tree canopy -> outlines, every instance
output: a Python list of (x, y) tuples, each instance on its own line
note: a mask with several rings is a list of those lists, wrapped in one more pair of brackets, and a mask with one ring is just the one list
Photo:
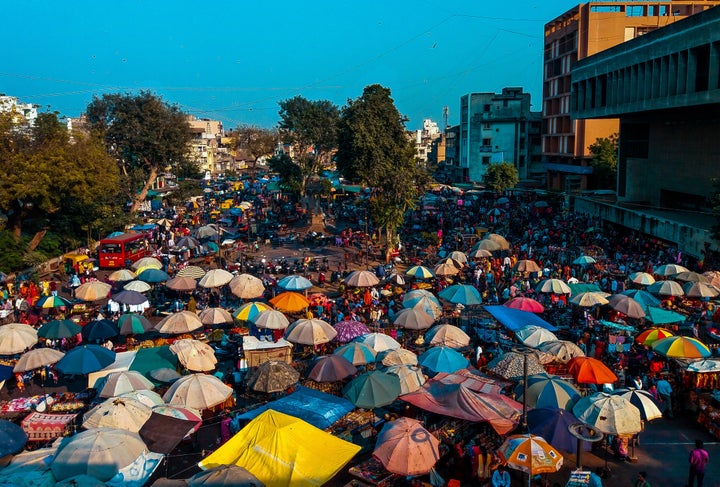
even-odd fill
[(597, 138), (595, 142), (589, 146), (589, 150), (594, 155), (591, 163), (593, 167), (593, 173), (590, 178), (592, 189), (611, 189), (615, 190), (617, 186), (617, 170), (618, 148), (618, 134), (613, 134), (606, 138)]
[(258, 159), (262, 157), (271, 157), (276, 149), (279, 138), (278, 134), (276, 130), (262, 128), (250, 125), (240, 125), (228, 134), (231, 140), (231, 149), (237, 152), (240, 152), (252, 162), (252, 170), (254, 174)]
[(518, 172), (514, 165), (508, 162), (502, 162), (489, 165), (483, 178), (483, 180), (487, 187), (496, 192), (501, 193), (508, 189), (515, 187), (519, 180)]
[[(105, 142), (108, 152), (116, 158), (124, 178), (132, 178), (133, 174), (142, 174), (142, 182), (131, 181), (132, 193), (128, 196), (132, 201), (131, 212), (135, 212), (145, 198), (161, 170), (169, 166), (176, 169), (187, 165), (188, 146), (192, 138), (186, 114), (182, 112), (178, 106), (168, 104), (158, 96), (147, 91), (142, 91), (138, 94), (105, 94), (101, 98), (95, 97), (87, 107), (86, 116), (93, 130), (100, 134)], [(140, 173), (132, 170), (139, 169)]]

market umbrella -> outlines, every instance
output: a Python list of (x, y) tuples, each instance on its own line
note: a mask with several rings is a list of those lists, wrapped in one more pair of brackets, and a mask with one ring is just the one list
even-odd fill
[(528, 375), (527, 382), (527, 387), (521, 384), (515, 391), (518, 398), (522, 398), (525, 392), (525, 401), (528, 407), (535, 408), (558, 408), (568, 410), (580, 399), (581, 395), (580, 391), (571, 383), (557, 376), (545, 373)]
[(267, 310), (261, 311), (255, 315), (252, 321), (258, 328), (282, 330), (287, 328), (290, 324), (288, 319), (282, 312), (268, 308)]
[(227, 284), (232, 280), (233, 276), (231, 273), (223, 269), (211, 269), (205, 273), (198, 283), (198, 285), (204, 288), (215, 288), (223, 286)]
[(341, 355), (333, 355), (319, 356), (307, 377), (317, 382), (335, 382), (357, 373), (357, 368), (345, 358)]
[(527, 360), (527, 376), (545, 373), (547, 372), (538, 360), (537, 356), (531, 353), (526, 354), (513, 351), (509, 351), (495, 358), (487, 365), (490, 371), (504, 378), (514, 380), (525, 376), (525, 360)]
[(134, 280), (126, 283), (123, 287), (124, 290), (136, 291), (142, 293), (149, 291), (153, 287), (146, 282), (139, 280)]
[(381, 357), (382, 364), (389, 367), (395, 365), (418, 365), (418, 356), (413, 352), (403, 348), (394, 350), (384, 352)]
[(672, 336), (655, 341), (652, 345), (653, 351), (668, 358), (685, 359), (697, 359), (710, 357), (713, 354), (707, 346), (695, 338), (682, 336)]
[(686, 370), (690, 372), (703, 373), (707, 373), (720, 372), (720, 359), (703, 359), (701, 360), (694, 361), (687, 365)]
[(571, 290), (565, 282), (559, 279), (553, 279), (546, 279), (540, 282), (535, 288), (536, 292), (544, 293), (561, 294), (571, 294)]
[(159, 260), (153, 257), (145, 257), (138, 260), (131, 265), (131, 269), (133, 269), (138, 275), (142, 269), (163, 269), (163, 264)]
[(39, 299), (35, 306), (41, 309), (47, 309), (72, 306), (72, 303), (66, 299), (60, 296), (56, 296), (50, 295), (51, 296), (46, 296)]
[(588, 384), (598, 384), (613, 383), (618, 380), (617, 376), (601, 361), (590, 357), (575, 357), (568, 362), (569, 366), (568, 371), (574, 378), (577, 383)]
[(376, 275), (372, 272), (365, 270), (358, 270), (350, 273), (345, 279), (345, 283), (347, 286), (358, 287), (370, 287), (375, 286), (379, 284), (379, 280)]
[(440, 276), (451, 276), (456, 275), (461, 271), (458, 267), (451, 263), (447, 262), (443, 262), (435, 267), (433, 271), (435, 275)]
[(666, 276), (670, 276), (689, 271), (686, 267), (676, 264), (666, 264), (658, 267), (654, 272), (655, 275)]
[(119, 334), (119, 329), (112, 321), (105, 319), (93, 320), (82, 327), (82, 336), (86, 341), (95, 342), (103, 342)]
[(537, 349), (546, 353), (552, 354), (558, 362), (565, 364), (575, 357), (580, 357), (585, 356), (585, 353), (573, 342), (562, 340), (555, 340), (546, 342), (538, 346)]
[(271, 306), (267, 304), (260, 302), (251, 302), (243, 304), (231, 315), (236, 319), (240, 321), (253, 321), (259, 317), (261, 313), (272, 310)]
[(514, 309), (536, 313), (541, 313), (545, 311), (545, 307), (539, 302), (532, 298), (525, 297), (519, 296), (521, 297), (516, 297), (509, 300), (504, 303), (503, 306)]
[(176, 276), (182, 277), (186, 277), (194, 279), (200, 279), (205, 276), (206, 271), (198, 266), (193, 265), (189, 265), (177, 271)]
[(406, 282), (403, 276), (394, 272), (387, 277), (387, 281), (393, 284), (400, 286), (404, 286)]
[(454, 304), (460, 304), (467, 306), (477, 305), (482, 303), (482, 299), (478, 290), (474, 286), (465, 284), (466, 285), (457, 284), (448, 287), (439, 292), (439, 297)]
[(425, 335), (425, 340), (428, 345), (433, 346), (445, 346), (453, 348), (461, 348), (469, 345), (470, 341), (470, 337), (460, 328), (454, 325), (446, 324), (440, 324), (432, 327)]
[(393, 402), (401, 392), (399, 376), (375, 370), (377, 371), (367, 372), (360, 375), (354, 379), (343, 388), (343, 396), (351, 402), (357, 407), (362, 408), (371, 409), (387, 405)]
[(488, 239), (481, 240), (475, 245), (473, 250), (477, 251), (478, 250), (482, 250), (486, 251), (491, 252), (502, 250), (502, 248), (500, 244), (492, 240)]
[(175, 248), (182, 249), (180, 248), (194, 249), (200, 247), (201, 245), (200, 241), (195, 238), (188, 236), (184, 236), (175, 241)]
[(203, 325), (199, 318), (195, 313), (188, 311), (179, 311), (181, 312), (174, 313), (164, 318), (155, 325), (155, 330), (161, 333), (178, 335), (179, 334), (189, 333), (203, 327)]
[(152, 329), (153, 327), (152, 323), (146, 318), (139, 314), (130, 313), (119, 316), (118, 325), (120, 328), (120, 335), (142, 334)]
[(259, 366), (255, 372), (251, 374), (248, 380), (248, 387), (257, 392), (274, 393), (284, 392), (290, 387), (297, 383), (300, 377), (300, 373), (287, 363), (280, 361), (271, 360), (263, 363)]
[(25, 324), (11, 323), (0, 326), (0, 355), (12, 355), (23, 352), (27, 349), (33, 347), (38, 341), (38, 333), (32, 326)]
[(647, 286), (656, 282), (654, 278), (651, 274), (644, 272), (635, 272), (629, 275), (630, 281), (636, 284)]
[(276, 308), (282, 311), (289, 312), (298, 312), (303, 310), (309, 306), (309, 301), (301, 294), (290, 291), (286, 291), (276, 296), (269, 301)]
[(163, 397), (169, 405), (187, 406), (199, 410), (203, 410), (211, 408), (224, 402), (232, 395), (233, 389), (225, 384), (215, 376), (198, 373), (182, 377), (173, 383)]
[(526, 325), (515, 332), (515, 336), (525, 345), (531, 347), (536, 347), (545, 342), (556, 340), (558, 339), (556, 335), (545, 328), (535, 325)]
[(202, 424), (202, 417), (201, 412), (192, 408), (180, 406), (172, 406), (163, 404), (153, 407), (152, 411), (158, 414), (195, 422), (197, 424), (189, 430), (188, 434), (198, 431)]
[(4, 457), (8, 455), (13, 455), (23, 450), (28, 440), (27, 434), (25, 432), (20, 426), (10, 421), (0, 419), (0, 437), (2, 440), (0, 443), (0, 458)]
[(104, 384), (99, 393), (99, 397), (108, 398), (118, 396), (125, 393), (137, 390), (150, 390), (154, 389), (154, 384), (139, 372), (130, 370), (125, 371), (111, 372), (104, 379)]
[(149, 375), (158, 382), (171, 383), (181, 378), (183, 376), (174, 369), (166, 367), (161, 367), (163, 368), (154, 369), (149, 372)]
[(107, 298), (112, 288), (111, 285), (101, 281), (88, 281), (76, 288), (75, 293), (76, 298), (87, 302), (96, 301)]
[(197, 286), (197, 280), (187, 277), (177, 276), (173, 278), (166, 281), (165, 286), (169, 289), (176, 291), (182, 292), (186, 292), (195, 290)]
[(147, 447), (138, 434), (129, 431), (109, 428), (94, 428), (63, 439), (58, 448), (50, 466), (54, 476), (58, 481), (78, 475), (86, 474), (106, 482), (116, 475), (118, 471), (132, 464), (142, 453), (147, 451)]
[(416, 279), (429, 279), (435, 277), (432, 271), (426, 267), (421, 265), (417, 265), (409, 268), (405, 273), (406, 276), (412, 277)]
[(474, 259), (478, 259), (490, 257), (492, 256), (492, 253), (488, 250), (482, 248), (478, 248), (476, 249), (471, 251), (468, 255), (468, 257)]
[(642, 431), (642, 426), (640, 410), (623, 397), (602, 392), (596, 392), (580, 399), (573, 408), (573, 414), (581, 421), (595, 428), (603, 433), (611, 435), (619, 435), (634, 434)]
[(510, 468), (527, 473), (531, 476), (546, 473), (553, 473), (559, 470), (563, 463), (563, 457), (549, 444), (541, 437), (528, 433), (509, 436), (498, 449), (497, 453), (502, 463), (506, 464)]
[(720, 293), (720, 289), (710, 284), (702, 282), (686, 282), (686, 284), (682, 286), (686, 296), (690, 297), (703, 298), (712, 298), (717, 297)]
[(133, 280), (137, 277), (135, 273), (128, 269), (120, 269), (113, 272), (108, 276), (108, 280), (115, 282), (124, 282)]
[(226, 324), (233, 322), (233, 317), (229, 312), (222, 308), (216, 307), (211, 308), (207, 308), (200, 312), (199, 316), (200, 320), (203, 324), (208, 326)]
[(593, 257), (585, 255), (581, 255), (573, 261), (573, 264), (578, 265), (587, 265), (596, 263), (596, 261)]
[(464, 265), (468, 263), (468, 259), (465, 253), (461, 251), (457, 250), (450, 252), (447, 257), (463, 265)]
[(418, 357), (418, 363), (432, 372), (436, 373), (440, 372), (453, 373), (468, 366), (469, 362), (463, 355), (451, 348), (443, 346), (437, 346), (427, 350)]
[(37, 336), (52, 339), (68, 338), (76, 335), (81, 332), (83, 327), (72, 320), (66, 319), (60, 320), (51, 320), (41, 326), (37, 331)]
[(79, 345), (67, 352), (61, 360), (56, 363), (55, 368), (63, 374), (72, 375), (85, 375), (102, 369), (115, 362), (115, 352), (97, 345)]
[(303, 291), (312, 288), (313, 286), (312, 282), (306, 278), (302, 276), (298, 275), (290, 275), (282, 278), (276, 283), (278, 287), (287, 291)]
[(619, 294), (628, 296), (632, 298), (640, 304), (644, 309), (648, 306), (660, 306), (660, 300), (648, 292), (644, 290), (626, 290)]
[(364, 323), (353, 320), (345, 320), (335, 323), (334, 327), (337, 333), (335, 340), (341, 343), (346, 343), (354, 339), (369, 333), (371, 332)]
[(394, 325), (407, 329), (422, 330), (429, 328), (435, 322), (435, 318), (421, 309), (410, 308), (408, 309), (404, 309), (397, 313), (393, 321)]
[(240, 274), (233, 277), (233, 278), (229, 283), (229, 287), (232, 294), (241, 299), (252, 299), (262, 297), (265, 291), (265, 287), (261, 279), (258, 278), (249, 274)]
[(648, 292), (662, 296), (682, 296), (685, 294), (683, 289), (681, 285), (675, 281), (669, 280), (665, 280), (663, 281), (659, 281), (647, 287)]
[(137, 433), (146, 421), (150, 418), (151, 412), (151, 408), (136, 400), (124, 398), (111, 397), (93, 408), (84, 415), (82, 426), (86, 429), (107, 427), (108, 428), (122, 429), (135, 433)]
[(495, 242), (500, 246), (500, 250), (510, 250), (510, 245), (506, 238), (498, 234), (494, 233), (490, 233), (486, 235), (485, 239)]
[(616, 294), (608, 297), (608, 303), (611, 308), (631, 318), (639, 319), (645, 317), (645, 311), (642, 305), (632, 297), (622, 294)]
[(118, 398), (126, 398), (135, 400), (151, 408), (165, 404), (163, 398), (155, 391), (147, 389), (139, 389), (137, 390), (133, 390), (117, 395)]
[(427, 379), (422, 370), (418, 365), (392, 365), (386, 369), (387, 372), (398, 376), (400, 380), (401, 391), (401, 395), (417, 391), (426, 381)]
[(124, 290), (110, 296), (112, 300), (118, 303), (128, 305), (139, 305), (144, 303), (148, 301), (148, 298), (143, 294), (136, 291)]
[(640, 344), (648, 346), (652, 346), (653, 343), (660, 339), (675, 336), (672, 332), (666, 329), (662, 328), (650, 328), (645, 330), (635, 337), (635, 341)]
[(661, 418), (663, 416), (654, 397), (648, 391), (632, 388), (615, 389), (612, 394), (622, 397), (628, 401), (640, 411), (641, 420), (648, 421)]
[(527, 273), (535, 273), (543, 271), (535, 261), (527, 259), (519, 259), (516, 263), (512, 268), (513, 272)]
[(186, 369), (198, 372), (211, 371), (215, 369), (218, 361), (215, 356), (215, 350), (209, 345), (198, 340), (192, 339), (181, 339), (173, 342), (169, 347), (170, 351), (178, 356), (178, 360)]
[(425, 299), (432, 301), (437, 307), (441, 308), (442, 306), (438, 299), (431, 291), (423, 289), (414, 289), (407, 292), (403, 297), (403, 308), (411, 308), (415, 306), (420, 302)]
[(578, 294), (570, 299), (570, 303), (582, 307), (588, 307), (597, 306), (601, 305), (608, 304), (608, 300), (601, 293), (595, 292), (584, 292)]
[(150, 268), (146, 268), (138, 273), (138, 280), (140, 280), (149, 283), (158, 283), (167, 281), (171, 278), (167, 273), (160, 269)]
[(285, 333), (286, 340), (292, 343), (306, 345), (317, 345), (327, 343), (337, 336), (337, 331), (328, 323), (323, 320), (317, 319), (299, 319), (289, 326)]
[(412, 308), (421, 310), (430, 315), (435, 319), (436, 319), (442, 316), (442, 307), (434, 296), (422, 296), (418, 297), (414, 297), (411, 299), (403, 299), (403, 308)]
[(246, 469), (237, 465), (232, 464), (230, 465), (221, 465), (198, 473), (185, 481), (189, 487), (212, 486), (257, 487), (263, 487), (266, 485)]
[(440, 458), (439, 441), (427, 430), (423, 426), (419, 420), (403, 417), (385, 424), (377, 437), (373, 456), (391, 473), (404, 476), (414, 476), (427, 474), (435, 465)]
[(717, 287), (720, 287), (720, 271), (712, 270), (711, 271), (707, 271), (703, 273), (703, 277), (704, 276), (708, 279), (708, 283), (709, 283)]
[(393, 350), (401, 348), (401, 345), (393, 338), (383, 333), (371, 333), (358, 338), (359, 339), (356, 340), (369, 346), (377, 353), (389, 350)]
[(577, 438), (569, 433), (569, 427), (580, 422), (571, 412), (564, 409), (551, 407), (541, 407), (527, 411), (527, 419), (528, 429), (531, 434), (539, 436), (558, 449), (569, 452), (575, 453), (577, 449)]
[(363, 365), (375, 362), (376, 358), (376, 352), (371, 346), (355, 341), (339, 347), (334, 350), (333, 354), (342, 356), (354, 365)]
[(37, 369), (41, 367), (54, 364), (65, 356), (64, 352), (50, 348), (36, 348), (25, 352), (15, 364), (13, 370), (15, 372), (24, 372)]

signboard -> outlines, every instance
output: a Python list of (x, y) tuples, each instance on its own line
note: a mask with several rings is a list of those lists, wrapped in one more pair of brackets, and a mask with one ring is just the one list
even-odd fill
[(566, 485), (566, 487), (584, 487), (589, 485), (590, 481), (591, 471), (582, 471), (578, 470), (571, 473), (569, 480)]

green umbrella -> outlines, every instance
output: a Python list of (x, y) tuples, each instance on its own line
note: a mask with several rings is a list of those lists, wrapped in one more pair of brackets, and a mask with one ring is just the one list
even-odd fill
[(38, 330), (38, 336), (51, 339), (55, 339), (68, 338), (76, 335), (81, 332), (82, 328), (80, 325), (69, 319), (64, 319), (62, 320), (52, 320), (42, 325)]
[(148, 319), (141, 315), (140, 314), (123, 314), (118, 320), (118, 325), (120, 328), (120, 335), (142, 334), (150, 330), (153, 326)]
[(370, 409), (390, 404), (400, 395), (401, 391), (400, 381), (397, 375), (377, 371), (362, 374), (347, 384), (343, 390), (343, 396), (354, 404), (356, 407)]

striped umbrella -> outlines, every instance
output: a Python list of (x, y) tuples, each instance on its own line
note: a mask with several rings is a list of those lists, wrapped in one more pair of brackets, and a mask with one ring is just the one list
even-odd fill
[(269, 309), (261, 312), (259, 314), (255, 315), (251, 321), (259, 328), (272, 329), (276, 329), (278, 330), (285, 329), (290, 325), (288, 318), (281, 312), (276, 310)]
[(271, 310), (271, 306), (261, 302), (251, 302), (243, 305), (239, 308), (233, 313), (233, 318), (234, 318), (240, 321), (254, 321), (254, 319), (258, 317), (260, 313), (264, 311)]
[(655, 279), (651, 274), (644, 272), (636, 272), (629, 275), (629, 279), (636, 284), (647, 286), (655, 283)]
[[(527, 379), (526, 401), (527, 407), (540, 408), (558, 408), (567, 410), (571, 410), (573, 405), (580, 399), (581, 395), (579, 390), (571, 383), (559, 377), (545, 373), (529, 375)], [(522, 384), (515, 391), (518, 398), (522, 400), (524, 388)]]
[(120, 328), (120, 335), (140, 334), (144, 333), (152, 329), (153, 326), (148, 319), (141, 315), (129, 313), (131, 314), (125, 314), (119, 317), (118, 321), (118, 325)]
[(182, 277), (187, 277), (193, 279), (200, 279), (204, 276), (206, 272), (199, 266), (190, 265), (185, 267), (177, 272), (175, 276)]
[(354, 365), (363, 365), (375, 362), (376, 358), (376, 353), (372, 347), (363, 343), (357, 342), (350, 342), (348, 344), (338, 347), (333, 353), (344, 357)]
[(405, 275), (419, 279), (429, 279), (435, 277), (432, 271), (426, 267), (419, 265), (415, 266), (409, 268), (405, 273)]
[(674, 336), (673, 333), (666, 329), (662, 328), (650, 328), (640, 333), (635, 339), (636, 342), (647, 346), (652, 346), (652, 344), (658, 340)]
[(653, 351), (664, 356), (669, 358), (690, 359), (696, 359), (711, 357), (711, 352), (707, 346), (695, 338), (682, 336), (672, 336), (655, 341), (652, 345)]
[(51, 296), (42, 297), (36, 304), (36, 307), (43, 309), (72, 306), (72, 303), (66, 299), (59, 296)]
[(620, 389), (613, 391), (613, 395), (618, 395), (629, 401), (633, 405), (640, 411), (641, 419), (644, 421), (649, 421), (661, 418), (662, 414), (656, 401), (650, 393), (646, 391), (632, 388)]

